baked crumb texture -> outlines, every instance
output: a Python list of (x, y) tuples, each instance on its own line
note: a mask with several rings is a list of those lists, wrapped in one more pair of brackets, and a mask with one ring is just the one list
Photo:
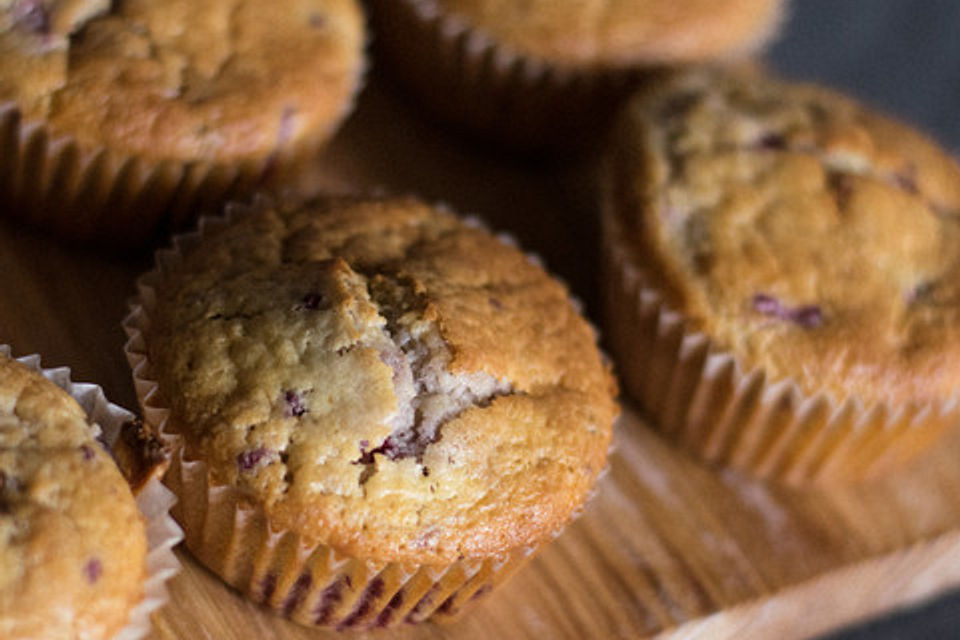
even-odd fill
[(94, 438), (96, 431), (75, 401), (41, 375), (0, 354), (0, 637), (12, 639), (53, 638), (108, 639), (127, 624), (132, 609), (142, 598), (146, 564), (146, 536), (142, 520), (128, 486), (101, 443)]
[(757, 75), (691, 73), (637, 99), (627, 108), (609, 163), (606, 226), (608, 270), (608, 316), (627, 386), (665, 428), (711, 459), (744, 466), (762, 474), (803, 480), (822, 475), (856, 476), (884, 469), (933, 441), (955, 419), (960, 369), (960, 167), (921, 134), (821, 88), (789, 84)]
[[(149, 360), (139, 376), (157, 379), (159, 387), (146, 404), (170, 409), (164, 430), (181, 438), (184, 460), (171, 473), (183, 506), (181, 516), (190, 549), (232, 584), (302, 623), (339, 626), (380, 626), (450, 613), (506, 576), (544, 542), (553, 537), (581, 507), (605, 463), (616, 408), (614, 382), (596, 347), (594, 333), (570, 303), (567, 291), (520, 252), (483, 231), (413, 199), (359, 200), (324, 200), (297, 207), (263, 205), (172, 254), (157, 281), (146, 283), (142, 324)], [(221, 513), (211, 513), (207, 492), (229, 494)], [(247, 540), (254, 519), (274, 537)]]
[(195, 208), (246, 187), (275, 182), (327, 139), (350, 107), (363, 70), (364, 27), (362, 13), (356, 0), (176, 0), (72, 1), (6, 0), (0, 4), (0, 192), (29, 219), (46, 215), (59, 230), (84, 237), (109, 233), (130, 242), (132, 229), (141, 234), (152, 231), (162, 213), (185, 217)]
[(659, 0), (651, 2), (591, 0), (371, 0), (370, 7), (377, 36), (375, 45), (384, 63), (425, 108), (490, 145), (491, 141), (530, 153), (591, 146), (604, 135), (616, 105), (635, 88), (685, 64), (737, 60), (762, 48), (775, 34), (782, 18), (782, 3), (778, 0), (737, 0), (678, 2)]

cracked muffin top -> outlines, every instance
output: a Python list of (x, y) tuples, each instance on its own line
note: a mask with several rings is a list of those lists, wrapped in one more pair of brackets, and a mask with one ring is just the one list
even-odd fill
[(612, 68), (696, 62), (742, 54), (757, 49), (771, 37), (779, 24), (782, 9), (779, 0), (658, 0), (639, 2), (635, 0), (475, 0), (410, 0), (430, 13), (441, 12), (452, 15), (489, 36), (492, 40), (521, 54), (560, 66)]
[(81, 407), (67, 394), (38, 373), (0, 354), (0, 638), (110, 638), (127, 624), (131, 610), (142, 598), (146, 564), (146, 532), (129, 487), (106, 451), (95, 438), (95, 427), (89, 423)]
[(792, 378), (808, 393), (826, 389), (838, 399), (854, 396), (870, 401), (923, 402), (952, 399), (960, 390), (960, 171), (956, 162), (923, 135), (823, 88), (787, 83), (759, 76), (693, 73), (637, 99), (627, 108), (611, 160), (613, 231), (634, 249), (632, 257), (674, 308), (749, 368), (763, 367), (769, 380)]
[(594, 332), (574, 308), (564, 287), (521, 253), (484, 231), (413, 199), (329, 199), (298, 206), (263, 205), (210, 236), (163, 277), (145, 337), (162, 404), (171, 408), (170, 427), (183, 437), (187, 457), (206, 460), (215, 484), (235, 484), (264, 508), (274, 530), (291, 530), (357, 557), (426, 563), (484, 556), (546, 539), (580, 507), (605, 464), (616, 409), (614, 380), (596, 348)]
[(363, 19), (356, 0), (163, 0), (0, 0), (0, 102), (13, 101), (28, 122), (45, 121), (54, 135), (69, 135), (88, 148), (102, 146), (151, 159), (263, 159), (278, 148), (326, 137), (348, 107), (362, 71)]

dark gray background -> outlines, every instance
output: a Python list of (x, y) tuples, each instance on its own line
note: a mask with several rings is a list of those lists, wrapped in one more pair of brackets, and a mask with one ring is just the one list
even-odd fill
[(794, 0), (781, 38), (773, 48), (771, 57), (775, 67), (791, 77), (820, 81), (845, 90), (891, 114), (900, 116), (937, 138), (956, 155), (960, 153), (960, 0)]
[[(831, 85), (854, 95), (888, 113), (910, 122), (934, 137), (955, 154), (960, 156), (960, 0), (794, 0), (782, 38), (773, 49), (771, 57), (775, 67), (785, 75)], [(830, 640), (896, 639), (900, 640), (960, 638), (960, 594), (959, 590), (924, 606), (831, 635)]]

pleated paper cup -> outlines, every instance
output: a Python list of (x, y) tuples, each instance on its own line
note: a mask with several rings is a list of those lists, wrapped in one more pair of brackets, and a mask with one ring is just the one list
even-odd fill
[(619, 101), (633, 88), (644, 81), (663, 76), (667, 71), (651, 69), (600, 69), (582, 70), (551, 65), (498, 44), (457, 17), (442, 13), (431, 0), (371, 0), (370, 5), (376, 33), (375, 47), (390, 69), (424, 106), (441, 118), (466, 130), (484, 142), (495, 141), (508, 148), (536, 153), (589, 146), (592, 141), (599, 140)]
[[(274, 530), (263, 508), (235, 486), (214, 483), (208, 464), (185, 453), (182, 426), (177, 424), (151, 366), (146, 338), (156, 306), (156, 292), (167, 274), (208, 236), (270, 201), (262, 198), (253, 204), (228, 206), (224, 217), (200, 219), (198, 231), (174, 237), (172, 248), (156, 252), (156, 267), (138, 280), (138, 294), (123, 325), (129, 339), (124, 346), (145, 420), (159, 431), (175, 454), (165, 482), (180, 500), (172, 512), (185, 531), (185, 543), (196, 558), (245, 596), (300, 624), (341, 629), (390, 627), (404, 622), (443, 621), (456, 618), (468, 605), (501, 584), (563, 530), (559, 527), (545, 540), (484, 557), (465, 557), (444, 565), (377, 560), (347, 555), (323, 542), (295, 532)], [(476, 219), (467, 224), (482, 225)]]
[[(176, 498), (160, 481), (158, 474), (152, 474), (134, 489), (134, 499), (146, 523), (147, 545), (147, 572), (143, 587), (145, 597), (131, 610), (128, 624), (114, 636), (112, 640), (139, 640), (148, 636), (151, 630), (151, 615), (165, 605), (169, 599), (165, 584), (180, 571), (180, 565), (173, 552), (173, 547), (183, 539), (182, 531), (170, 515), (171, 508), (176, 504)], [(18, 362), (40, 373), (75, 399), (91, 421), (100, 428), (99, 438), (112, 448), (117, 442), (125, 426), (137, 420), (133, 414), (107, 400), (101, 388), (95, 384), (71, 382), (69, 368), (42, 368), (38, 354), (15, 358)], [(0, 354), (11, 357), (10, 346), (0, 344)]]
[(104, 147), (85, 148), (70, 137), (53, 135), (45, 123), (24, 121), (15, 104), (0, 104), (0, 192), (6, 201), (5, 213), (22, 221), (70, 239), (134, 247), (142, 245), (164, 226), (177, 227), (187, 221), (193, 211), (216, 202), (230, 194), (240, 194), (263, 183), (267, 163), (242, 163), (230, 166), (206, 162), (152, 162), (121, 154)]
[(646, 270), (641, 252), (619, 220), (608, 193), (603, 196), (603, 265), (605, 329), (624, 387), (650, 419), (651, 425), (667, 438), (709, 463), (734, 468), (754, 476), (794, 485), (826, 484), (868, 480), (900, 467), (933, 445), (947, 430), (960, 425), (960, 399), (956, 396), (940, 402), (893, 405), (853, 397), (837, 398), (824, 391), (807, 393), (792, 379), (769, 379), (762, 368), (750, 369), (706, 335), (693, 329), (683, 315), (669, 307)]
[(351, 111), (364, 83), (366, 68), (365, 58), (358, 71), (353, 92), (332, 123), (276, 150), (264, 157), (215, 162), (199, 158), (187, 160), (150, 160), (102, 146), (88, 148), (68, 135), (55, 135), (46, 123), (25, 121), (15, 103), (0, 102), (0, 197), (4, 202), (0, 214), (75, 242), (92, 243), (128, 252), (142, 247), (159, 236), (192, 225), (200, 212), (220, 210), (228, 199), (242, 199), (262, 190), (281, 190), (292, 186)]
[[(168, 485), (182, 499), (174, 514), (187, 533), (186, 544), (196, 558), (246, 596), (303, 625), (343, 628), (389, 627), (402, 622), (416, 623), (424, 620), (455, 617), (466, 603), (486, 593), (520, 567), (536, 550), (530, 546), (488, 558), (460, 560), (443, 566), (377, 561), (341, 554), (335, 549), (291, 532), (273, 531), (261, 507), (250, 503), (237, 488), (212, 484), (207, 466), (201, 461), (187, 459), (180, 453), (167, 478)], [(169, 426), (168, 411), (154, 407), (150, 411)]]

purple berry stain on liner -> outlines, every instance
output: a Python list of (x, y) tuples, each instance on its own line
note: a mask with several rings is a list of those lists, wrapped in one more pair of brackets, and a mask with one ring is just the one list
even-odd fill
[(415, 622), (417, 616), (428, 610), (432, 606), (435, 595), (439, 588), (439, 583), (434, 583), (426, 593), (421, 598), (408, 614), (407, 619), (408, 622)]
[(296, 608), (300, 606), (308, 592), (312, 583), (312, 577), (310, 573), (303, 573), (297, 578), (283, 602), (282, 607), (283, 614), (288, 618)]
[(404, 603), (405, 595), (402, 587), (400, 590), (396, 592), (384, 609), (380, 613), (372, 626), (374, 628), (384, 628), (388, 625), (393, 615), (394, 610), (398, 609)]
[(88, 560), (84, 567), (84, 574), (86, 579), (89, 584), (93, 584), (98, 581), (102, 574), (102, 563), (98, 558), (94, 557)]
[(269, 602), (275, 591), (277, 582), (277, 576), (273, 573), (267, 573), (261, 581), (260, 587), (261, 595), (261, 602)]
[(753, 310), (764, 315), (791, 322), (806, 329), (821, 327), (823, 323), (823, 314), (821, 308), (817, 305), (804, 305), (792, 308), (781, 303), (776, 297), (767, 294), (759, 293), (753, 296), (751, 303)]
[(473, 600), (478, 600), (491, 591), (492, 588), (490, 584), (486, 584), (477, 589), (473, 594), (470, 599)]
[(355, 625), (365, 617), (371, 610), (375, 601), (383, 595), (384, 587), (384, 581), (379, 575), (371, 580), (360, 599), (359, 603), (351, 614), (338, 625), (338, 629), (348, 628)]
[(350, 589), (351, 587), (349, 576), (343, 576), (325, 588), (320, 597), (315, 610), (315, 624), (319, 626), (327, 624), (330, 620), (336, 607), (343, 598), (342, 592), (344, 588)]
[(459, 592), (455, 592), (455, 593), (447, 598), (437, 609), (438, 613), (449, 614), (454, 611), (454, 606), (457, 596)]
[(292, 390), (289, 390), (284, 393), (284, 400), (287, 406), (285, 413), (286, 417), (300, 417), (309, 411), (304, 404), (301, 395)]

